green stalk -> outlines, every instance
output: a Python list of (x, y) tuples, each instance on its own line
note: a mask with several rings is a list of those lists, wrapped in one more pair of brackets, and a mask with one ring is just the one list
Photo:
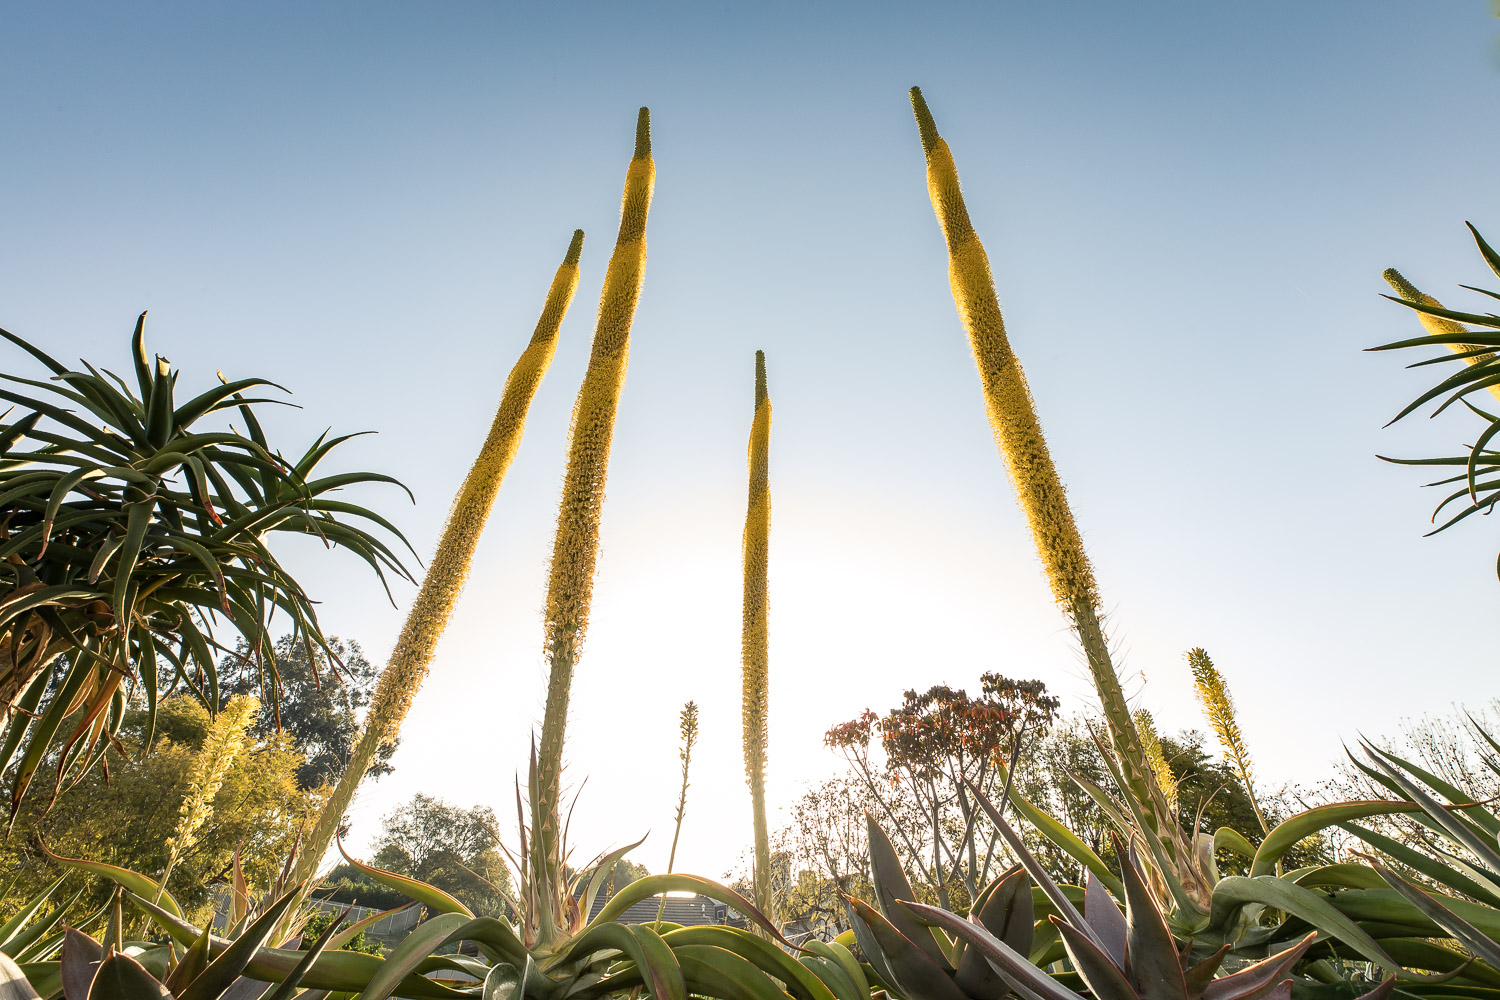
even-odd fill
[(414, 697), (424, 681), (437, 646), (469, 575), (472, 558), (498, 492), (523, 436), (529, 406), (555, 354), (559, 329), (577, 287), (583, 232), (577, 230), (553, 280), (531, 340), (509, 374), (490, 431), (457, 494), (433, 558), (389, 660), (377, 683), (360, 738), (332, 795), (324, 805), (293, 869), (292, 882), (305, 881), (309, 891), (312, 878), (352, 801), (356, 790), (383, 745), (395, 740)]
[(753, 875), (756, 906), (774, 921), (770, 880), (770, 852), (765, 800), (765, 778), (768, 741), (768, 599), (767, 580), (770, 515), (769, 452), (772, 410), (768, 395), (764, 351), (756, 351), (755, 408), (748, 449), (749, 478), (747, 511), (743, 539), (742, 705), (744, 757), (753, 811), (755, 865)]
[[(671, 875), (675, 866), (675, 855), (685, 814), (686, 797), (689, 785), (689, 772), (692, 752), (698, 736), (698, 709), (694, 701), (688, 701), (682, 710), (680, 720), (680, 729), (682, 744), (679, 756), (682, 764), (679, 800), (676, 812), (674, 834), (666, 872)], [(656, 922), (659, 928), (663, 918), (666, 894), (661, 896)]]

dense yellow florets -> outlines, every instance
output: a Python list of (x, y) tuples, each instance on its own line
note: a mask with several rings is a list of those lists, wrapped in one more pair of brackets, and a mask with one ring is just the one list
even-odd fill
[(754, 876), (756, 903), (767, 915), (770, 911), (769, 843), (765, 803), (765, 779), (767, 746), (769, 666), (768, 641), (768, 551), (770, 518), (769, 451), (772, 411), (767, 389), (764, 352), (756, 351), (755, 408), (748, 448), (748, 501), (743, 540), (742, 705), (743, 745), (747, 778), (752, 799), (756, 860)]
[(598, 550), (600, 514), (604, 497), (615, 416), (628, 362), (629, 337), (646, 267), (646, 224), (654, 186), (655, 167), (651, 155), (649, 114), (643, 107), (638, 120), (636, 150), (627, 170), (617, 242), (607, 268), (589, 364), (575, 404), (567, 464), (552, 557), (545, 614), (545, 652), (550, 669), (539, 751), (541, 816), (533, 818), (543, 838), (555, 836), (564, 737), (573, 672), (587, 627)]
[(383, 744), (393, 741), (430, 667), (435, 650), (469, 574), (473, 555), (506, 473), (519, 447), (531, 401), (555, 354), (559, 330), (578, 284), (583, 231), (577, 230), (553, 280), (531, 339), (509, 374), (489, 433), (455, 498), (435, 552), (385, 669), (378, 679), (361, 735), (346, 769), (320, 816), (295, 869), (299, 879), (312, 875), (351, 802), (359, 784)]

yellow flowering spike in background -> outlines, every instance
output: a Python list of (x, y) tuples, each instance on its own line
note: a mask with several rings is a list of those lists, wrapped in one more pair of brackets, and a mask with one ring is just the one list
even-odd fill
[[(1398, 294), (1404, 300), (1435, 308), (1445, 308), (1440, 301), (1429, 295), (1422, 293), (1394, 268), (1384, 270), (1382, 276)], [(1461, 324), (1453, 320), (1418, 311), (1417, 317), (1430, 336), (1463, 336), (1470, 332)], [(1476, 345), (1456, 343), (1448, 345), (1452, 351), (1460, 354), (1485, 349)], [(1483, 353), (1466, 358), (1467, 363), (1471, 365), (1492, 360), (1493, 353)], [(1493, 385), (1488, 388), (1496, 398), (1500, 400), (1500, 385)]]
[(635, 150), (627, 170), (617, 242), (606, 271), (589, 363), (574, 408), (567, 466), (559, 510), (545, 611), (545, 653), (550, 668), (538, 757), (538, 815), (532, 816), (535, 832), (534, 855), (538, 864), (558, 866), (560, 786), (565, 732), (572, 677), (587, 628), (598, 547), (600, 514), (604, 496), (614, 421), (628, 362), (629, 338), (646, 266), (646, 222), (654, 188), (655, 168), (651, 153), (649, 110), (639, 109)]
[(926, 159), (929, 195), (950, 252), (949, 276), (953, 297), (977, 364), (992, 428), (1057, 601), (1073, 622), (1103, 708), (1112, 743), (1133, 797), (1149, 807), (1148, 818), (1162, 832), (1176, 823), (1153, 778), (1099, 622), (1099, 601), (1094, 573), (1045, 440), (1023, 372), (1006, 335), (987, 255), (969, 219), (952, 155), (939, 133), (918, 87), (912, 87), (910, 94)]
[(1185, 654), (1194, 675), (1196, 691), (1206, 718), (1243, 782), (1263, 833), (1269, 833), (1269, 825), (1255, 794), (1248, 748), (1238, 723), (1233, 702), (1223, 678), (1204, 649), (1194, 648)]
[(577, 230), (555, 275), (531, 339), (508, 376), (492, 425), (475, 461), (457, 493), (435, 553), (388, 662), (378, 680), (361, 734), (346, 770), (322, 811), (295, 866), (294, 880), (308, 879), (315, 872), (354, 796), (355, 791), (383, 744), (395, 739), (415, 695), (426, 676), (437, 645), (470, 572), (471, 560), (503, 480), (519, 446), (532, 400), (555, 354), (559, 330), (577, 287), (584, 232)]
[(773, 920), (770, 881), (770, 853), (765, 800), (765, 778), (768, 741), (768, 548), (770, 517), (769, 450), (772, 411), (768, 396), (764, 351), (756, 351), (755, 408), (748, 448), (748, 500), (743, 542), (742, 701), (743, 745), (747, 778), (752, 802), (755, 853), (754, 884), (756, 906)]
[(254, 723), (260, 711), (259, 698), (236, 694), (211, 720), (203, 742), (195, 756), (189, 772), (188, 786), (179, 809), (179, 820), (172, 835), (167, 841), (168, 859), (159, 883), (164, 892), (171, 873), (181, 856), (195, 844), (198, 832), (213, 813), (213, 802), (236, 758), (245, 748), (249, 729)]
[(1174, 810), (1178, 809), (1178, 792), (1176, 778), (1166, 757), (1163, 746), (1155, 729), (1153, 716), (1148, 710), (1140, 709), (1135, 712), (1133, 717), (1142, 742), (1144, 752), (1170, 808)]

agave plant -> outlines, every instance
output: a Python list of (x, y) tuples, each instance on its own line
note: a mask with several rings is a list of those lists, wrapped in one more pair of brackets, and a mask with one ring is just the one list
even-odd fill
[[(1054, 882), (982, 792), (977, 798), (1021, 863), (994, 884), (967, 918), (904, 897), (881, 902), (885, 914), (905, 911), (900, 932), (894, 920), (883, 921), (884, 931), (861, 937), (861, 946), (891, 972), (902, 995), (914, 1000), (978, 998), (996, 1000), (1012, 993), (1024, 1000), (1077, 1000), (1085, 994), (1099, 1000), (1249, 1000), (1269, 995), (1289, 996), (1294, 983), (1309, 989), (1317, 984), (1293, 972), (1321, 942), (1319, 932), (1303, 927), (1300, 933), (1229, 974), (1220, 974), (1234, 950), (1229, 943), (1179, 942), (1133, 848), (1117, 844), (1121, 870), (1112, 890), (1091, 871), (1082, 893)], [(1390, 976), (1364, 996), (1378, 1000), (1395, 989), (1396, 977)], [(1064, 957), (1071, 969), (1053, 974), (1041, 968)], [(868, 933), (883, 925), (869, 922), (869, 908), (860, 914)], [(1033, 913), (1046, 917), (1033, 928)]]
[[(552, 866), (535, 862), (540, 843), (534, 830), (522, 822), (516, 864), (520, 877), (519, 898), (511, 901), (520, 918), (516, 923), (475, 914), (455, 898), (431, 885), (345, 857), (372, 879), (409, 896), (435, 914), (387, 956), (376, 976), (342, 985), (343, 990), (362, 991), (365, 1000), (384, 1000), (398, 982), (441, 961), (483, 985), (485, 1000), (568, 1000), (593, 998), (642, 987), (661, 1000), (685, 1000), (688, 994), (732, 1000), (784, 1000), (789, 994), (799, 1000), (867, 1000), (871, 986), (853, 955), (841, 945), (813, 944), (797, 959), (777, 944), (790, 948), (764, 914), (736, 891), (701, 877), (683, 874), (651, 875), (633, 882), (608, 900), (591, 920), (589, 915), (615, 864), (637, 843), (602, 856), (565, 881), (549, 882)], [(748, 916), (766, 935), (728, 926), (683, 927), (669, 922), (627, 925), (618, 920), (633, 904), (677, 890), (705, 895)], [(534, 753), (528, 783), (533, 816), (540, 805), (543, 779)], [(434, 954), (463, 940), (476, 944), (479, 958)], [(560, 858), (567, 858), (566, 843), (557, 844)], [(544, 916), (553, 921), (545, 934), (541, 928)]]
[[(22, 409), (21, 417), (0, 427), (0, 730), (0, 772), (15, 763), (11, 797), (12, 818), (66, 719), (78, 717), (63, 737), (54, 790), (98, 761), (122, 720), (127, 680), (142, 691), (149, 713), (154, 713), (162, 665), (214, 709), (219, 705), (215, 623), (224, 621), (247, 642), (262, 670), (266, 703), (276, 705), (273, 645), (265, 626), (270, 614), (285, 613), (298, 640), (329, 652), (310, 597), (278, 561), (265, 541), (272, 532), (309, 533), (361, 556), (384, 582), (387, 574), (410, 576), (377, 527), (404, 544), (403, 536), (379, 514), (328, 495), (347, 485), (396, 481), (378, 473), (354, 472), (313, 479), (314, 470), (330, 451), (353, 435), (319, 438), (294, 462), (274, 451), (255, 416), (254, 406), (270, 400), (246, 398), (245, 391), (275, 384), (257, 377), (224, 382), (180, 403), (174, 398), (178, 374), (163, 357), (147, 358), (142, 313), (131, 338), (135, 385), (86, 363), (73, 371), (21, 338), (0, 329), (0, 335), (29, 353), (52, 374), (47, 382), (4, 373), (17, 388), (0, 388), (0, 398)], [(202, 420), (227, 409), (237, 412), (244, 430), (203, 428)]]

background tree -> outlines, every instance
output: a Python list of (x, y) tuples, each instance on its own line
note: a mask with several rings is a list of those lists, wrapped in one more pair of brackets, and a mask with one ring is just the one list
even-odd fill
[[(500, 834), (495, 814), (489, 807), (477, 806), (467, 809), (450, 805), (437, 798), (419, 793), (384, 818), (384, 831), (376, 843), (372, 865), (422, 880), (454, 896), (479, 915), (506, 915), (506, 897), (512, 894), (510, 872), (500, 852)], [(387, 900), (389, 893), (362, 890), (370, 883), (349, 866), (338, 866), (325, 880), (315, 896), (336, 901), (378, 907), (389, 907), (407, 901), (403, 895)]]
[[(274, 644), (278, 675), (274, 680), (276, 697), (259, 716), (253, 731), (259, 738), (267, 738), (279, 729), (291, 737), (305, 759), (297, 775), (300, 787), (309, 790), (337, 782), (347, 767), (360, 732), (359, 714), (368, 704), (380, 670), (366, 659), (358, 642), (331, 637), (328, 643), (334, 659), (315, 647), (310, 658), (308, 646), (288, 634)], [(259, 668), (247, 644), (241, 641), (234, 655), (220, 660), (221, 690), (224, 700), (234, 693), (258, 693), (264, 687)], [(365, 777), (378, 778), (394, 770), (389, 762), (400, 740), (382, 745)]]
[[(158, 708), (152, 753), (139, 754), (148, 723), (145, 710), (128, 711), (119, 736), (124, 751), (107, 750), (104, 769), (93, 769), (62, 793), (46, 817), (39, 803), (25, 803), (9, 840), (0, 845), (0, 877), (15, 879), (10, 898), (24, 898), (62, 873), (37, 848), (37, 836), (56, 854), (107, 862), (157, 877), (168, 861), (167, 841), (175, 829), (194, 759), (209, 729), (209, 713), (195, 699), (179, 696), (163, 699)], [(322, 798), (301, 788), (296, 777), (303, 759), (290, 736), (273, 734), (260, 737), (233, 762), (213, 800), (212, 812), (174, 865), (167, 889), (198, 919), (209, 911), (214, 883), (228, 878), (236, 848), (241, 851), (243, 871), (253, 890), (269, 887), (295, 845), (300, 825)], [(77, 911), (102, 904), (113, 886), (73, 875), (86, 894)]]
[[(989, 878), (996, 855), (996, 837), (980, 833), (987, 828), (968, 786), (992, 790), (1003, 763), (1029, 731), (1038, 732), (1049, 726), (1059, 704), (1040, 681), (1014, 681), (995, 673), (984, 673), (979, 697), (970, 697), (964, 690), (938, 685), (923, 693), (907, 690), (902, 703), (882, 717), (868, 710), (855, 719), (828, 729), (824, 742), (842, 754), (879, 808), (876, 817), (943, 908), (963, 907)], [(918, 824), (902, 818), (902, 806), (922, 817)], [(877, 737), (880, 759), (873, 755)]]

